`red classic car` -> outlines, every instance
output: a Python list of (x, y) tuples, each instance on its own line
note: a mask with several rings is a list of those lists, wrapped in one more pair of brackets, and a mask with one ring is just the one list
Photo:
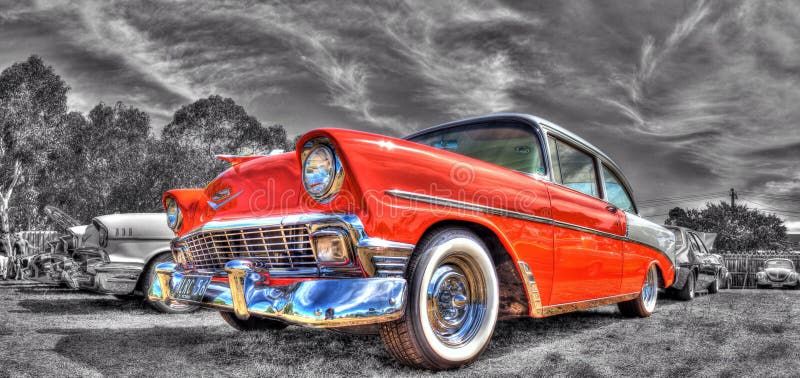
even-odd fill
[(204, 188), (170, 190), (163, 198), (170, 227), (178, 234), (171, 245), (176, 263), (160, 264), (149, 294), (151, 299), (216, 308), (230, 325), (240, 330), (281, 329), (291, 324), (379, 334), (391, 355), (404, 364), (436, 370), (458, 367), (475, 360), (488, 345), (498, 318), (540, 317), (616, 303), (623, 315), (645, 317), (654, 312), (658, 288), (670, 287), (674, 279), (673, 233), (638, 216), (631, 190), (619, 167), (608, 157), (583, 139), (541, 118), (518, 114), (498, 114), (443, 124), (400, 139), (343, 129), (318, 129), (301, 136), (295, 152), (272, 156), (223, 156), (232, 166)]

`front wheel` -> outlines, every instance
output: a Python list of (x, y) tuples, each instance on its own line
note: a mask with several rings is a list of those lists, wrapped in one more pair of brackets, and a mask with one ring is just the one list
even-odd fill
[(219, 312), (225, 322), (234, 328), (240, 331), (253, 331), (276, 330), (281, 330), (287, 327), (289, 325), (282, 322), (269, 319), (264, 319), (251, 317), (246, 320), (239, 319), (234, 313), (228, 312)]
[(406, 312), (400, 320), (381, 324), (380, 335), (385, 347), (394, 358), (405, 365), (433, 370), (440, 370), (456, 368), (474, 361), (489, 344), (496, 323), (498, 310), (499, 286), (493, 262), (485, 245), (476, 235), (467, 229), (459, 228), (445, 228), (430, 233), (420, 242), (409, 263), (407, 274), (409, 285), (409, 296)]
[(624, 316), (631, 317), (649, 317), (655, 309), (658, 295), (658, 274), (656, 266), (652, 265), (647, 271), (640, 295), (636, 298), (628, 301), (618, 303), (618, 308)]

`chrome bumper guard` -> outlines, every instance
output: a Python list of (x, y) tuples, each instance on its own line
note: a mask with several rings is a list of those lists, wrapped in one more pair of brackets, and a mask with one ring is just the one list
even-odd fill
[[(218, 271), (212, 274), (178, 271), (178, 265), (173, 263), (161, 263), (156, 268), (157, 276), (151, 285), (148, 295), (150, 300), (168, 302), (173, 301), (234, 312), (239, 319), (247, 319), (251, 316), (270, 318), (296, 324), (314, 327), (343, 327), (379, 323), (395, 320), (402, 317), (405, 307), (407, 285), (405, 279), (388, 277), (376, 278), (354, 278), (309, 280), (296, 282), (286, 286), (270, 286), (266, 277), (255, 270), (253, 262), (245, 260), (234, 260), (225, 264), (224, 271)], [(176, 299), (172, 294), (187, 276), (208, 275), (210, 280), (204, 291), (191, 299)], [(212, 279), (224, 277), (228, 280)]]

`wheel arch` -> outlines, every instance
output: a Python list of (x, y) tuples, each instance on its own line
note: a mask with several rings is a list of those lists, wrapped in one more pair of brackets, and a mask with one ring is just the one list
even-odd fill
[(517, 264), (517, 258), (509, 249), (507, 240), (504, 240), (499, 232), (491, 226), (471, 221), (455, 219), (438, 221), (428, 226), (421, 235), (420, 240), (430, 233), (443, 228), (458, 227), (468, 229), (477, 235), (488, 248), (493, 261), (498, 279), (500, 296), (498, 319), (504, 319), (530, 316), (529, 309), (530, 299)]
[(148, 270), (150, 266), (156, 258), (165, 254), (171, 254), (171, 250), (168, 246), (167, 248), (160, 248), (153, 251), (148, 254), (145, 259), (142, 272), (139, 276), (135, 289), (137, 291), (142, 291), (144, 280), (146, 279), (145, 274)]

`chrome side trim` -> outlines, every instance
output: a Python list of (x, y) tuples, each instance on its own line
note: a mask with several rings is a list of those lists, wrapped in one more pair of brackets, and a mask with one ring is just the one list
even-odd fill
[[(545, 224), (593, 234), (623, 241), (639, 244), (657, 251), (674, 263), (674, 258), (671, 254), (671, 245), (666, 245), (657, 238), (634, 237), (618, 235), (586, 227), (552, 219), (514, 211), (439, 197), (398, 190), (386, 190), (387, 194), (412, 201), (417, 201), (436, 205), (445, 206), (466, 210), (481, 212), (488, 214), (501, 216)], [(665, 232), (672, 234), (669, 231), (663, 230)]]
[(356, 250), (363, 269), (371, 277), (404, 277), (405, 271), (410, 257), (415, 247), (413, 244), (402, 243), (373, 238), (363, 238), (358, 242)]
[(536, 284), (535, 279), (529, 266), (527, 263), (520, 261), (518, 264), (519, 268), (522, 273), (525, 286), (528, 293), (529, 311), (530, 316), (537, 318), (543, 317), (540, 293)]
[(467, 202), (416, 193), (398, 190), (387, 190), (386, 193), (393, 196), (413, 201), (417, 201), (467, 210), (482, 212), (489, 214), (502, 216), (524, 220), (549, 224), (553, 222), (551, 219), (514, 211)]
[(640, 294), (639, 291), (634, 293), (631, 293), (588, 300), (548, 306), (542, 307), (542, 317), (546, 317), (570, 312), (579, 311), (595, 307), (609, 305), (630, 300), (637, 298)]

